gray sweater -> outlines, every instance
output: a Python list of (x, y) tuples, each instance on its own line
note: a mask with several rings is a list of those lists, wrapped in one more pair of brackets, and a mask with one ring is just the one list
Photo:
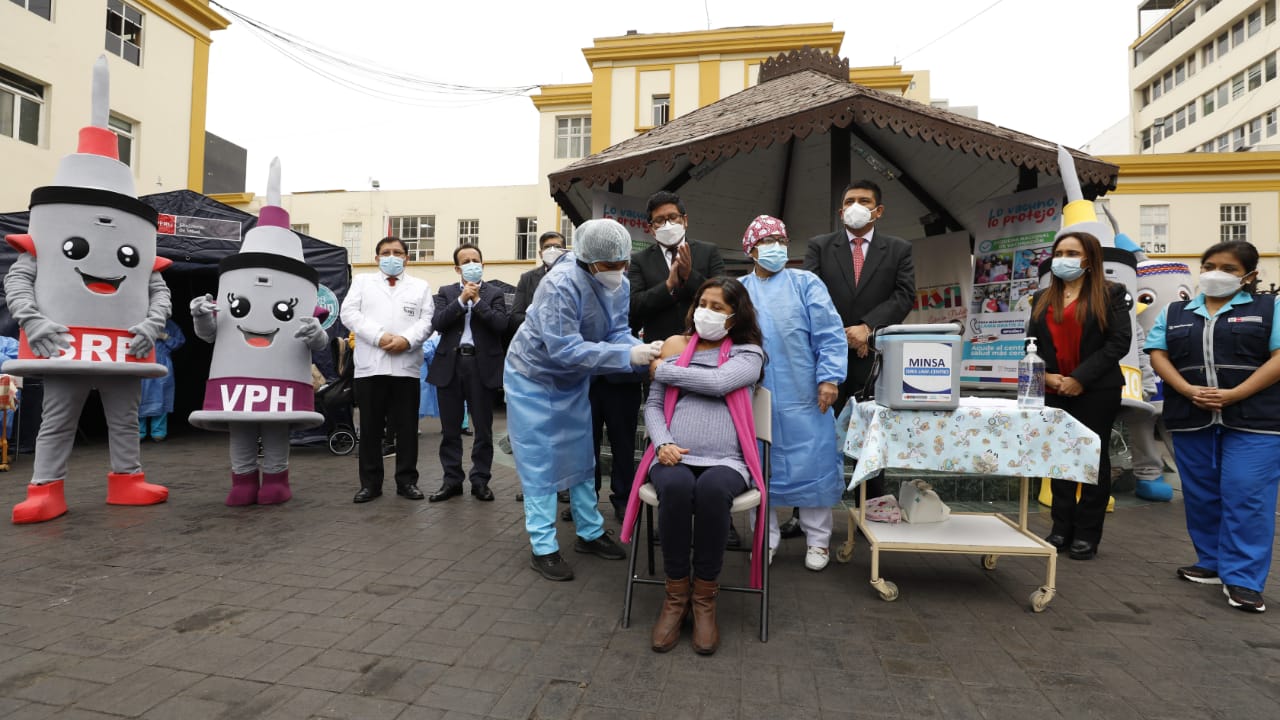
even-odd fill
[[(650, 389), (645, 409), (645, 420), (649, 436), (656, 448), (667, 442), (690, 450), (681, 462), (694, 467), (726, 466), (735, 469), (745, 480), (749, 480), (749, 474), (724, 396), (733, 390), (754, 385), (760, 378), (764, 360), (763, 350), (757, 345), (747, 344), (733, 347), (725, 363), (717, 367), (719, 348), (696, 351), (688, 367), (677, 367), (674, 356), (659, 365)], [(669, 384), (681, 390), (669, 428), (664, 420), (664, 398)]]

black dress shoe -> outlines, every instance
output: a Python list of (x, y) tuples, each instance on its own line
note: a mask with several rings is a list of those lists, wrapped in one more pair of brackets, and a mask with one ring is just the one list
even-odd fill
[(462, 490), (461, 486), (456, 486), (444, 485), (437, 491), (428, 497), (429, 502), (437, 502), (444, 501), (462, 494)]
[(425, 496), (415, 484), (411, 484), (397, 489), (397, 495), (412, 500), (422, 500)]
[(365, 503), (373, 500), (381, 496), (381, 491), (375, 491), (368, 488), (361, 488), (355, 495), (353, 499), (353, 503)]
[(1097, 554), (1097, 544), (1095, 543), (1083, 540), (1076, 540), (1071, 543), (1068, 553), (1070, 558), (1074, 560), (1093, 560)]
[(1065, 551), (1071, 543), (1067, 539), (1063, 534), (1053, 533), (1044, 538), (1046, 542), (1054, 547), (1060, 552)]
[(803, 530), (800, 525), (797, 515), (794, 515), (780, 526), (780, 536), (784, 539), (789, 539), (799, 537), (803, 535)]
[(481, 486), (477, 487), (472, 487), (471, 494), (480, 501), (489, 502), (494, 500), (494, 493), (486, 486)]

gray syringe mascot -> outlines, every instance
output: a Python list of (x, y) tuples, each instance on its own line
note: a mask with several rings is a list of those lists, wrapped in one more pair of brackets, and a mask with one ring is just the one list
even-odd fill
[[(325, 348), (328, 339), (316, 315), (317, 307), (318, 272), (304, 261), (301, 239), (290, 228), (289, 215), (280, 205), (280, 166), (278, 158), (271, 162), (266, 205), (261, 209), (257, 225), (246, 234), (240, 252), (220, 260), (217, 299), (207, 295), (196, 298), (189, 304), (196, 336), (215, 345), (202, 409), (188, 416), (192, 426), (230, 432), (231, 489), (225, 501), (228, 506), (280, 504), (292, 498), (288, 470), (291, 429), (320, 425), (324, 417), (315, 411), (311, 372), (311, 353)], [(259, 464), (259, 441), (263, 453)]]
[(118, 159), (118, 139), (108, 127), (108, 74), (105, 56), (94, 64), (91, 125), (80, 129), (78, 151), (61, 159), (52, 185), (32, 190), (28, 234), (5, 237), (20, 254), (3, 280), (9, 310), (21, 328), (18, 358), (4, 363), (2, 371), (14, 375), (43, 377), (42, 421), (36, 443), (33, 473), (26, 500), (13, 507), (12, 521), (19, 524), (48, 521), (68, 512), (63, 485), (82, 407), (91, 390), (99, 390), (108, 429), (110, 465), (106, 502), (118, 505), (151, 505), (167, 500), (167, 488), (144, 481), (137, 428), (141, 378), (165, 376), (167, 369), (155, 361), (154, 344), (170, 313), (170, 294), (159, 272), (172, 263), (156, 256), (157, 211), (137, 199), (132, 169)]

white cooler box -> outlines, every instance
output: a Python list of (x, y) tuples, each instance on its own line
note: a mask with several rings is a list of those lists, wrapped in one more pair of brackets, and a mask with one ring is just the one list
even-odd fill
[(956, 323), (942, 324), (894, 325), (875, 330), (873, 345), (880, 354), (880, 367), (875, 386), (875, 402), (893, 409), (955, 410), (958, 406), (960, 395), (959, 371), (962, 354), (962, 326)]

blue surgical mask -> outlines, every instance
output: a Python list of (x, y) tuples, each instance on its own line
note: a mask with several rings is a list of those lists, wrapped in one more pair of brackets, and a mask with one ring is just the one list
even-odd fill
[(766, 271), (773, 272), (778, 272), (784, 268), (789, 258), (789, 253), (787, 247), (777, 243), (757, 247), (757, 261)]
[(479, 262), (470, 262), (461, 266), (461, 276), (464, 281), (470, 283), (480, 282), (483, 274), (483, 265)]
[(1082, 276), (1085, 271), (1081, 264), (1081, 258), (1075, 257), (1056, 257), (1052, 259), (1051, 270), (1052, 274), (1065, 281), (1072, 281)]
[(381, 256), (379, 259), (379, 269), (386, 275), (392, 277), (400, 276), (404, 269), (404, 259), (396, 256)]

